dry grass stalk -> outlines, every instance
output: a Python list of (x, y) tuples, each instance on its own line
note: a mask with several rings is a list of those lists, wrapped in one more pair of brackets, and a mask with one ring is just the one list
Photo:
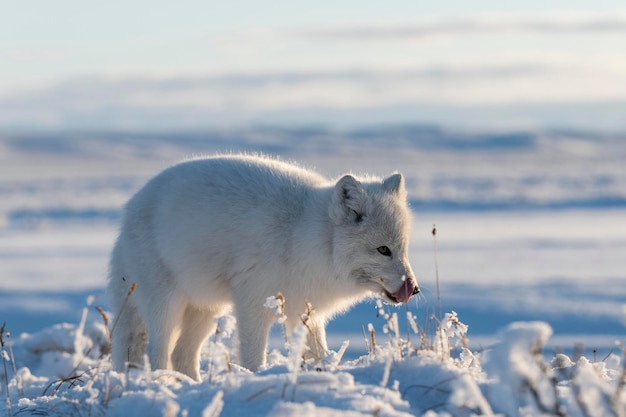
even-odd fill
[(313, 342), (315, 350), (315, 357), (321, 359), (323, 354), (325, 357), (328, 353), (324, 347), (323, 347), (318, 339), (316, 334), (310, 326), (309, 321), (314, 313), (314, 309), (311, 303), (305, 300), (306, 312), (300, 316), (301, 321), (306, 328)]
[(437, 236), (436, 238), (437, 231), (436, 226), (434, 223), (432, 231), (434, 251), (435, 262), (436, 284), (439, 313), (439, 320), (443, 319), (442, 309), (440, 289), (439, 278), (438, 261), (438, 257)]
[[(465, 349), (469, 349), (468, 346), (468, 342), (467, 337), (465, 333), (460, 333), (462, 344)], [(454, 316), (450, 319), (452, 323), (458, 327), (465, 326), (458, 319), (458, 317)]]
[(79, 374), (69, 377), (59, 379), (51, 382), (44, 390), (42, 395), (45, 396), (50, 388), (54, 386), (54, 389), (52, 390), (52, 394), (56, 394), (64, 384), (68, 383), (68, 388), (71, 388), (78, 383), (85, 383), (85, 375), (94, 369), (88, 369), (83, 372)]
[(97, 310), (101, 317), (105, 326), (106, 337), (107, 339), (107, 343), (103, 348), (101, 352), (102, 356), (106, 355), (110, 353), (111, 345), (111, 333), (109, 327), (109, 319), (107, 313), (99, 306), (97, 306), (93, 307)]
[(24, 392), (23, 391), (23, 387), (21, 378), (17, 371), (15, 358), (12, 345), (11, 338), (11, 334), (9, 331), (5, 331), (6, 340), (6, 344), (9, 350), (9, 354), (15, 378), (19, 396), (23, 396)]
[[(209, 375), (209, 384), (213, 383), (214, 354), (213, 350), (217, 345), (218, 339), (218, 335), (222, 334), (223, 330), (220, 326), (218, 320), (213, 337), (213, 343), (210, 347), (209, 356), (209, 367), (208, 371)], [(228, 352), (224, 351), (225, 362), (227, 369), (228, 373), (232, 373), (232, 368), (230, 358)]]
[(370, 355), (372, 354), (372, 351), (369, 343), (367, 338), (367, 334), (366, 334), (364, 325), (362, 325), (362, 329), (364, 340), (365, 345), (367, 353)]
[(277, 321), (281, 325), (284, 339), (286, 346), (289, 342), (289, 339), (285, 322), (286, 322), (287, 318), (285, 311), (285, 304), (286, 300), (282, 292), (279, 291), (274, 297), (268, 297), (266, 301), (265, 307), (272, 308)]
[(368, 327), (370, 332), (371, 344), (372, 348), (372, 352), (375, 356), (376, 352), (376, 344), (375, 331), (374, 327), (370, 324)]
[(136, 289), (137, 287), (137, 282), (133, 282), (131, 285), (120, 310), (118, 311), (116, 315), (115, 320), (109, 332), (110, 338), (113, 334), (121, 316), (126, 307), (131, 296)]
[(227, 365), (227, 370), (230, 375), (232, 372), (232, 366), (230, 358), (230, 356), (227, 351), (224, 352), (226, 367)]
[(6, 361), (6, 353), (4, 349), (5, 345), (4, 337), (6, 325), (5, 321), (0, 328), (0, 338), (1, 354), (3, 362), (4, 370), (4, 374), (5, 378), (4, 378), (6, 398), (7, 410), (10, 417), (12, 416), (12, 410), (10, 397), (9, 392), (9, 388), (8, 373)]

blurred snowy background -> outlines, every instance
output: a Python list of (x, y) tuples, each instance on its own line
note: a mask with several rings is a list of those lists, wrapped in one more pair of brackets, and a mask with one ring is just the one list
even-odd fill
[[(619, 1), (528, 1), (518, 5), (493, 1), (441, 2), (391, 1), (367, 4), (358, 1), (301, 3), (282, 1), (188, 2), (184, 5), (142, 1), (93, 4), (64, 0), (51, 3), (15, 2), (3, 5), (0, 21), (0, 215), (0, 317), (16, 334), (66, 320), (77, 322), (87, 294), (96, 294), (102, 306), (108, 256), (124, 202), (151, 176), (185, 156), (234, 151), (265, 152), (300, 162), (332, 177), (348, 171), (385, 175), (397, 169), (405, 174), (416, 222), (410, 256), (425, 296), (410, 305), (423, 320), (437, 303), (432, 225), (438, 227), (439, 267), (444, 310), (454, 309), (470, 328), (469, 335), (475, 346), (487, 344), (496, 330), (512, 320), (545, 319), (555, 328), (554, 346), (571, 349), (575, 343), (608, 349), (626, 325), (626, 83), (626, 7)], [(353, 333), (351, 348), (359, 349), (361, 325), (376, 319), (372, 304), (363, 304), (330, 325), (330, 335), (338, 343)]]

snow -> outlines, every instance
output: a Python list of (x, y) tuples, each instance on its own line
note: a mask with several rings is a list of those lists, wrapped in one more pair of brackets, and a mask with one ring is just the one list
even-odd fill
[[(365, 130), (335, 131), (322, 128), (286, 129), (264, 127), (185, 134), (1, 134), (0, 143), (0, 325), (6, 321), (0, 365), (0, 415), (105, 416), (153, 415), (204, 416), (266, 415), (271, 416), (452, 416), (493, 415), (626, 416), (625, 359), (626, 293), (623, 253), (626, 248), (626, 141), (620, 136), (548, 132), (536, 133), (454, 132), (443, 129), (405, 126)], [(116, 235), (122, 205), (143, 182), (161, 169), (188, 155), (232, 151), (269, 152), (335, 176), (348, 170), (383, 175), (398, 169), (405, 174), (415, 222), (409, 253), (422, 293), (400, 309), (374, 302), (360, 304), (328, 324), (329, 353), (320, 364), (302, 360), (307, 332), (303, 325), (285, 339), (280, 294), (267, 299), (266, 307), (274, 311), (278, 323), (272, 331), (267, 367), (253, 374), (237, 365), (237, 332), (233, 316), (219, 317), (217, 329), (202, 350), (200, 383), (172, 371), (150, 370), (147, 361), (120, 373), (111, 370), (108, 358), (109, 326), (96, 308), (108, 310), (104, 289), (108, 257)], [(431, 232), (434, 223), (437, 228), (436, 256)], [(440, 280), (440, 295), (436, 288), (436, 274)]]
[[(180, 416), (189, 415), (216, 416), (264, 415), (271, 416), (410, 416), (414, 415), (439, 416), (506, 415), (625, 416), (626, 396), (623, 379), (626, 366), (626, 351), (597, 361), (581, 356), (574, 360), (561, 353), (548, 361), (541, 353), (553, 330), (545, 322), (518, 322), (510, 324), (500, 333), (498, 342), (484, 352), (472, 352), (465, 348), (458, 354), (447, 348), (419, 348), (395, 334), (374, 351), (353, 361), (330, 362), (301, 359), (307, 329), (300, 325), (294, 336), (281, 352), (273, 351), (265, 368), (254, 374), (236, 365), (236, 353), (225, 348), (234, 345), (235, 332), (221, 331), (210, 339), (203, 352), (201, 362), (202, 381), (198, 382), (173, 371), (151, 370), (147, 360), (142, 364), (134, 364), (124, 372), (112, 372), (107, 354), (107, 332), (98, 316), (81, 331), (83, 323), (56, 325), (32, 334), (23, 334), (15, 340), (4, 338), (3, 357), (8, 370), (15, 364), (17, 372), (9, 371), (2, 388), (1, 394), (8, 400), (0, 415), (86, 415), (109, 416), (148, 415)], [(454, 313), (449, 313), (440, 328), (428, 337), (433, 347), (440, 336), (448, 339), (450, 323), (457, 323), (454, 335), (466, 337), (467, 328)], [(233, 317), (228, 316), (218, 319), (228, 330), (232, 325)], [(387, 317), (384, 325), (393, 327), (394, 317)]]

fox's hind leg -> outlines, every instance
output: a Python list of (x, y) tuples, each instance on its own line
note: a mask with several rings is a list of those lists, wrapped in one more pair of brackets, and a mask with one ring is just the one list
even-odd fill
[(181, 330), (172, 355), (172, 365), (174, 370), (185, 374), (196, 380), (200, 380), (199, 367), (201, 348), (208, 336), (214, 331), (216, 326), (214, 321), (215, 313), (209, 310), (201, 310), (188, 305), (184, 313)]
[(146, 317), (148, 328), (148, 352), (150, 360), (150, 364), (153, 370), (162, 369), (171, 369), (170, 364), (170, 356), (173, 348), (172, 340), (175, 332), (181, 327), (185, 305), (181, 299), (174, 294), (170, 294), (169, 298), (165, 299), (154, 297), (143, 305), (146, 305), (144, 317)]

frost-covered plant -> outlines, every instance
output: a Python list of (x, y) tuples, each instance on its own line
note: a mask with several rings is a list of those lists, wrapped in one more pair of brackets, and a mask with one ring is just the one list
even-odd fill
[(230, 340), (235, 330), (235, 321), (234, 317), (230, 315), (215, 318), (216, 327), (213, 335), (209, 338), (208, 357), (208, 379), (211, 384), (214, 380), (214, 375), (224, 371), (231, 372), (230, 352), (232, 347), (225, 344), (225, 340)]
[[(101, 360), (95, 347), (85, 361), (89, 368), (69, 379), (57, 380), (58, 373), (66, 375), (85, 355), (74, 350), (78, 324), (58, 326), (16, 340), (15, 349), (22, 367), (17, 371), (24, 381), (24, 394), (17, 395), (15, 376), (9, 383), (14, 415), (94, 415), (198, 415), (215, 416), (238, 407), (245, 413), (254, 410), (264, 415), (272, 404), (310, 405), (312, 416), (359, 406), (362, 415), (400, 415), (426, 415), (434, 417), (483, 415), (585, 417), (606, 416), (625, 417), (626, 403), (624, 359), (615, 353), (600, 361), (590, 361), (582, 356), (573, 361), (561, 353), (550, 363), (545, 362), (541, 351), (552, 330), (544, 323), (522, 323), (509, 326), (500, 335), (501, 341), (481, 356), (486, 376), (478, 362), (471, 366), (462, 359), (453, 358), (444, 362), (431, 350), (400, 357), (394, 334), (378, 345), (376, 354), (338, 367), (323, 367), (330, 372), (308, 372), (310, 361), (303, 361), (309, 330), (301, 323), (288, 344), (288, 356), (269, 363), (280, 365), (256, 375), (233, 367), (227, 378), (216, 378), (226, 367), (222, 349), (232, 349), (233, 316), (226, 316), (218, 320), (218, 329), (202, 352), (205, 367), (213, 357), (213, 382), (210, 386), (205, 373), (205, 382), (199, 384), (172, 371), (151, 371), (147, 363), (123, 373), (111, 371), (107, 360)], [(466, 329), (456, 323), (461, 321), (451, 312), (440, 330), (450, 337), (450, 346), (462, 346)], [(82, 336), (91, 339), (85, 346), (98, 346), (105, 334), (99, 321), (99, 333), (86, 323)], [(392, 331), (395, 322), (390, 314), (384, 322)], [(7, 405), (0, 405), (0, 416), (9, 416)], [(332, 363), (333, 351), (321, 363)], [(67, 356), (73, 357), (62, 363), (56, 361)]]
[[(474, 358), (468, 348), (467, 334), (469, 326), (461, 322), (455, 310), (445, 314), (442, 320), (438, 320), (433, 314), (430, 318), (438, 324), (434, 332), (431, 336), (433, 340), (429, 342), (427, 333), (417, 325), (417, 317), (407, 308), (406, 314), (407, 330), (406, 340), (402, 336), (397, 312), (390, 312), (386, 311), (382, 301), (377, 299), (377, 315), (385, 320), (382, 330), (389, 338), (388, 343), (394, 353), (400, 358), (408, 357), (412, 354), (434, 352), (443, 362), (451, 358), (451, 349), (461, 348), (462, 363), (471, 362)], [(367, 349), (370, 355), (376, 354), (376, 343), (374, 326), (368, 323), (369, 341), (363, 329)], [(410, 338), (411, 332), (419, 336), (420, 344), (419, 348), (413, 345)]]
[(278, 292), (276, 296), (267, 297), (263, 307), (273, 310), (273, 313), (276, 318), (276, 322), (280, 324), (282, 329), (284, 339), (286, 344), (288, 344), (288, 335), (286, 327), (286, 323), (287, 317), (285, 313), (285, 298), (282, 292)]
[(375, 328), (372, 323), (368, 323), (368, 328), (369, 340), (368, 338), (364, 328), (363, 326), (363, 330), (366, 348), (370, 356), (376, 354), (376, 345)]
[[(94, 348), (94, 346), (91, 339), (85, 336), (85, 328), (89, 308), (95, 300), (95, 296), (88, 296), (86, 302), (86, 306), (83, 308), (80, 321), (75, 331), (73, 343), (74, 345), (74, 352), (76, 352), (79, 358), (74, 368), (67, 377), (73, 377), (78, 371), (82, 364), (84, 359), (89, 355)], [(82, 358), (79, 356), (82, 355)]]
[(279, 291), (276, 296), (271, 296), (266, 298), (266, 302), (264, 303), (264, 307), (273, 310), (275, 316), (278, 323), (283, 324), (287, 318), (285, 314), (285, 299), (284, 295)]
[(301, 314), (300, 318), (303, 326), (307, 329), (308, 333), (309, 340), (312, 342), (313, 346), (309, 346), (309, 348), (312, 352), (315, 358), (320, 359), (326, 356), (328, 352), (318, 339), (316, 334), (310, 326), (310, 322), (314, 313), (314, 309), (311, 303), (307, 301), (305, 303), (306, 309), (305, 313)]
[(461, 347), (466, 351), (468, 347), (467, 338), (468, 326), (460, 321), (456, 312), (452, 310), (450, 313), (446, 313), (444, 317), (440, 322), (436, 332), (434, 347), (435, 352), (439, 354), (442, 360), (450, 359), (450, 352), (452, 348)]
[[(281, 325), (285, 341), (285, 347), (289, 350), (290, 364), (290, 370), (293, 369), (294, 362), (298, 362), (297, 368), (306, 347), (306, 337), (310, 330), (307, 324), (313, 308), (308, 302), (306, 306), (307, 311), (301, 315), (301, 325), (296, 327), (291, 335), (288, 334), (286, 326), (287, 317), (285, 313), (285, 305), (286, 301), (284, 295), (279, 291), (276, 296), (267, 297), (263, 307), (273, 310), (276, 321)], [(294, 351), (299, 353), (299, 358), (294, 359), (293, 355)]]
[(307, 349), (307, 339), (308, 331), (304, 325), (298, 325), (294, 330), (288, 347), (289, 351), (288, 369), (292, 376), (292, 384), (296, 382), (298, 372), (301, 368), (304, 355)]
[[(379, 298), (376, 303), (377, 309), (377, 315), (385, 320), (385, 323), (382, 329), (384, 334), (388, 335), (389, 340), (388, 341), (389, 345), (398, 357), (401, 358), (405, 356), (405, 350), (408, 346), (407, 342), (402, 337), (398, 320), (398, 316), (396, 312), (390, 313), (385, 310), (383, 303)], [(375, 342), (373, 328), (369, 328), (372, 335), (372, 345), (375, 346)]]
[[(338, 352), (330, 352), (322, 345), (321, 341), (317, 339), (317, 335), (311, 326), (311, 322), (314, 318), (315, 310), (313, 305), (307, 301), (305, 303), (305, 311), (299, 316), (300, 320), (300, 325), (296, 326), (292, 333), (288, 334), (286, 326), (287, 317), (285, 313), (285, 307), (286, 299), (282, 293), (278, 292), (276, 296), (267, 297), (263, 307), (272, 309), (277, 322), (281, 325), (285, 341), (285, 346), (289, 354), (289, 362), (300, 361), (298, 365), (300, 368), (306, 364), (316, 365), (316, 369), (320, 370), (328, 367), (332, 368), (338, 365), (349, 344), (346, 340)], [(295, 331), (302, 332), (299, 328), (304, 328), (304, 339), (301, 334)], [(299, 356), (293, 356), (299, 352)], [(290, 369), (294, 368), (294, 364)]]
[[(5, 342), (8, 349), (9, 353), (8, 357), (12, 365), (12, 368), (16, 384), (17, 391), (20, 396), (23, 395), (23, 384), (19, 372), (18, 372), (12, 345), (11, 334), (9, 331), (5, 330), (3, 335), (7, 338)], [(5, 353), (2, 353), (4, 359), (6, 357)], [(0, 336), (2, 333), (0, 330)], [(2, 325), (5, 327), (5, 324)], [(2, 339), (1, 335), (0, 339)]]
[[(619, 400), (620, 384), (616, 369), (609, 369), (605, 361), (593, 362), (582, 356), (575, 362), (563, 354), (557, 354), (550, 365), (544, 362), (542, 353), (546, 342), (553, 332), (550, 326), (542, 322), (520, 322), (510, 324), (501, 333), (501, 341), (488, 352), (484, 369), (492, 380), (488, 387), (488, 397), (495, 411), (509, 415), (544, 415), (567, 416), (611, 416), (622, 417), (626, 416), (626, 408), (624, 402)], [(619, 360), (616, 355), (610, 356), (612, 368), (618, 368)]]
[(283, 387), (283, 398), (285, 398), (288, 385), (290, 384), (292, 388), (292, 399), (296, 393), (298, 375), (303, 363), (304, 356), (307, 349), (307, 336), (309, 331), (304, 324), (300, 324), (294, 329), (288, 342), (286, 343), (288, 351), (288, 357), (287, 368), (289, 372), (289, 380)]
[(318, 353), (316, 357), (320, 358), (320, 348), (317, 342), (314, 338), (314, 334), (308, 324), (314, 309), (310, 303), (306, 302), (306, 311), (300, 316), (301, 324), (295, 327), (289, 336), (286, 328), (285, 302), (286, 302), (284, 295), (279, 291), (276, 296), (267, 297), (263, 307), (272, 309), (277, 322), (282, 326), (283, 333), (285, 340), (285, 346), (288, 351), (288, 356), (287, 367), (289, 371), (289, 381), (283, 386), (283, 398), (285, 397), (288, 384), (290, 383), (293, 388), (292, 395), (294, 397), (297, 384), (297, 380), (299, 371), (303, 365), (306, 351), (310, 349), (307, 345), (307, 337), (311, 335)]

